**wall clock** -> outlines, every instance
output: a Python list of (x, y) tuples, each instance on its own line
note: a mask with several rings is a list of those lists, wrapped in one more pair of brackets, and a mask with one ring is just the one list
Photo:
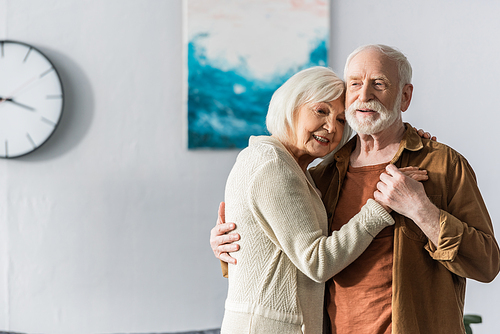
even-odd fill
[(13, 158), (25, 155), (37, 149), (48, 140), (55, 130), (61, 119), (64, 101), (63, 89), (59, 75), (51, 61), (41, 52), (34, 47), (20, 42), (4, 40), (0, 42), (0, 158)]

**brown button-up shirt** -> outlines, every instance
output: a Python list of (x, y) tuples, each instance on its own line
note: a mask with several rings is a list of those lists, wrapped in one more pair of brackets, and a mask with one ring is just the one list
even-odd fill
[[(410, 125), (406, 124), (407, 129), (398, 151), (391, 162), (398, 167), (416, 166), (428, 171), (429, 180), (423, 182), (428, 197), (440, 210), (440, 224), (441, 228), (437, 248), (433, 245), (413, 221), (394, 212), (392, 214), (395, 220), (393, 265), (392, 312), (392, 332), (397, 334), (430, 333), (464, 333), (463, 318), (466, 278), (474, 279), (483, 282), (491, 282), (500, 271), (500, 251), (494, 236), (491, 220), (477, 185), (475, 174), (465, 158), (444, 144), (420, 138), (416, 132)], [(350, 155), (356, 144), (356, 138), (353, 139), (334, 155), (334, 159), (325, 161), (310, 171), (323, 195), (323, 199), (330, 221), (336, 206), (339, 194), (349, 163)]]

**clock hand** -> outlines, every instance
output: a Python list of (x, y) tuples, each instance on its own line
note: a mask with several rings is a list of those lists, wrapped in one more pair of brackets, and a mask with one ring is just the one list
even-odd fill
[(0, 104), (13, 98), (15, 94), (16, 94), (27, 86), (29, 85), (36, 80), (43, 77), (44, 76), (52, 70), (53, 69), (51, 66), (51, 68), (40, 75), (37, 75), (28, 80), (16, 89), (9, 94), (8, 93), (6, 98), (1, 98), (0, 100)]
[(14, 104), (29, 110), (31, 111), (35, 111), (35, 108), (31, 107), (13, 100), (12, 98), (6, 98), (0, 97), (0, 103), (6, 102), (10, 102)]
[(15, 101), (11, 98), (7, 98), (9, 99), (4, 99), (7, 101), (24, 108), (29, 110), (31, 111), (35, 111), (35, 109), (31, 107), (20, 103)]

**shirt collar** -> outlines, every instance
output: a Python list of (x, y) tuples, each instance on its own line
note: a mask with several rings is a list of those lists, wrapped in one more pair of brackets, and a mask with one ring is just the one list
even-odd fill
[[(402, 139), (398, 150), (391, 162), (391, 163), (395, 163), (400, 157), (403, 151), (406, 149), (410, 151), (417, 151), (423, 148), (422, 138), (418, 134), (416, 130), (408, 123), (404, 123), (406, 130)], [(354, 150), (356, 143), (357, 138), (355, 136), (337, 152), (335, 154), (335, 161), (342, 162), (350, 159), (350, 153)]]
[(406, 130), (402, 139), (398, 150), (391, 162), (393, 164), (398, 161), (403, 151), (406, 149), (410, 151), (417, 151), (423, 148), (424, 146), (422, 142), (422, 138), (418, 134), (416, 130), (408, 123), (404, 123)]

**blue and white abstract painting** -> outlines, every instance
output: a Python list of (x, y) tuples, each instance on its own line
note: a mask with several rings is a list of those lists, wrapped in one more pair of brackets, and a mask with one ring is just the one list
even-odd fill
[(318, 65), (327, 66), (329, 39), (329, 0), (186, 0), (187, 27), (186, 31), (188, 142), (189, 149), (214, 149), (243, 148), (247, 146), (249, 136), (267, 134), (265, 119), (269, 102), (274, 91), (293, 74), (305, 68)]

